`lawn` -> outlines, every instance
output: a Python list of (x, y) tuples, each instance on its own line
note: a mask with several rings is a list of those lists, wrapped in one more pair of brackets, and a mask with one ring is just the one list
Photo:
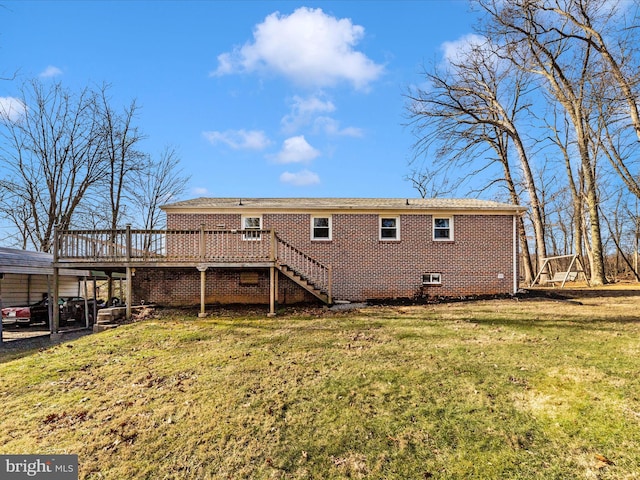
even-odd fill
[(242, 315), (220, 314), (205, 318), (173, 312), (36, 351), (0, 350), (0, 454), (78, 453), (81, 479), (484, 479), (640, 479), (640, 291), (620, 293), (610, 289), (596, 295), (586, 292), (569, 301), (536, 298), (462, 302), (436, 305), (371, 307), (350, 312), (317, 314), (287, 312), (273, 319), (254, 313)]

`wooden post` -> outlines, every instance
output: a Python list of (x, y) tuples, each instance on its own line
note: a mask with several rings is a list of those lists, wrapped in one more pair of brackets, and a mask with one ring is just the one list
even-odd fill
[(50, 315), (49, 317), (52, 321), (50, 327), (50, 334), (52, 338), (59, 333), (60, 318), (60, 314), (58, 302), (59, 294), (59, 269), (57, 265), (58, 261), (59, 248), (58, 227), (56, 224), (54, 228), (53, 263), (53, 292), (51, 296), (50, 294), (48, 303)]
[(89, 318), (88, 297), (88, 293), (87, 278), (86, 275), (83, 279), (84, 295), (83, 293), (84, 303), (85, 325), (86, 328), (88, 329), (90, 325)]
[(92, 279), (93, 291), (93, 315), (94, 323), (97, 323), (97, 300), (98, 302), (97, 295), (97, 281), (95, 273), (94, 274)]
[(277, 260), (277, 256), (276, 235), (275, 230), (271, 229), (270, 232), (270, 260), (272, 264), (270, 268), (270, 308), (268, 316), (275, 316), (276, 300), (277, 291), (278, 287), (277, 282), (277, 275), (275, 265)]
[(270, 310), (268, 316), (271, 317), (275, 316), (275, 266), (271, 266), (270, 269)]
[(277, 268), (275, 271), (274, 285), (275, 295), (275, 303), (276, 309), (279, 304), (279, 276), (280, 278)]
[(275, 232), (272, 228), (270, 231), (270, 261), (275, 262), (277, 259), (276, 238)]
[(126, 258), (127, 262), (131, 261), (132, 244), (131, 235), (131, 225), (127, 223), (126, 228)]
[(203, 262), (205, 258), (206, 253), (205, 236), (205, 225), (206, 224), (202, 223), (200, 228), (199, 243), (199, 249), (200, 261)]
[(328, 301), (329, 305), (333, 304), (332, 286), (333, 282), (332, 276), (332, 267), (330, 264), (328, 267)]
[(200, 271), (200, 311), (198, 315), (201, 318), (206, 317), (205, 306), (206, 279), (206, 272), (208, 268), (206, 265), (200, 265), (196, 268)]
[[(201, 265), (197, 267), (200, 272), (200, 311), (198, 315), (199, 318), (203, 318), (206, 317), (205, 305), (206, 301), (206, 272), (208, 267), (205, 265)], [(201, 223), (199, 237), (199, 251), (200, 261), (205, 262), (206, 250), (205, 223)]]
[(54, 266), (53, 271), (53, 291), (49, 298), (49, 310), (52, 316), (52, 324), (50, 327), (50, 333), (52, 337), (59, 333), (60, 319), (60, 311), (58, 303), (59, 293), (59, 268), (56, 266)]
[[(126, 268), (126, 316), (127, 320), (130, 320), (132, 315), (132, 267), (128, 266)], [(121, 288), (121, 295), (122, 293), (122, 286)]]

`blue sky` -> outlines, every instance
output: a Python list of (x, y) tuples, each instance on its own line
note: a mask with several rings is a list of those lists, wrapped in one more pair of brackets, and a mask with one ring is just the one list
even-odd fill
[(159, 154), (166, 145), (177, 148), (184, 173), (192, 177), (184, 198), (204, 196), (259, 197), (414, 197), (419, 194), (406, 179), (415, 138), (406, 126), (404, 93), (409, 85), (422, 83), (421, 66), (437, 60), (472, 31), (473, 17), (465, 0), (395, 1), (274, 2), (268, 1), (5, 1), (0, 2), (0, 76), (17, 75), (14, 81), (0, 81), (0, 102), (11, 102), (21, 81), (39, 76), (43, 81), (58, 81), (72, 89), (109, 83), (114, 105), (123, 106), (135, 98), (140, 108), (137, 123), (147, 136), (142, 148), (150, 154)]

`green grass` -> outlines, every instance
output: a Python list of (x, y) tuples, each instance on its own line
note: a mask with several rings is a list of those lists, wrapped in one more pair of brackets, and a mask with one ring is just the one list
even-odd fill
[(640, 296), (588, 297), (580, 299), (583, 304), (543, 300), (531, 301), (500, 300), (411, 307), (377, 307), (339, 315), (306, 316), (198, 318), (174, 315), (140, 322), (36, 352), (0, 351), (0, 454), (78, 453), (81, 478), (86, 479), (325, 479), (360, 478), (383, 479), (639, 479), (640, 470)]

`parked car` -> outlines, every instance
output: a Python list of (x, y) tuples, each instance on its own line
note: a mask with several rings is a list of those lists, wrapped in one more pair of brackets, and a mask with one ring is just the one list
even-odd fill
[(21, 306), (7, 307), (2, 309), (2, 321), (3, 325), (9, 325), (13, 324), (24, 325), (28, 325), (34, 323), (48, 322), (48, 299), (45, 298), (40, 301), (30, 305)]
[(30, 306), (19, 306), (17, 307), (10, 307), (2, 309), (2, 324), (4, 325), (27, 324), (31, 323), (31, 317)]
[[(3, 325), (9, 325), (13, 324), (24, 325), (28, 325), (38, 323), (48, 323), (49, 315), (49, 299), (45, 298), (31, 305), (24, 306), (8, 307), (2, 309), (2, 321)], [(64, 326), (70, 322), (80, 321), (84, 320), (85, 300), (83, 297), (59, 297), (58, 303), (60, 326)], [(93, 323), (93, 304), (95, 300), (91, 299), (87, 301), (89, 309), (90, 323)], [(98, 301), (98, 309), (103, 308), (104, 304)]]

